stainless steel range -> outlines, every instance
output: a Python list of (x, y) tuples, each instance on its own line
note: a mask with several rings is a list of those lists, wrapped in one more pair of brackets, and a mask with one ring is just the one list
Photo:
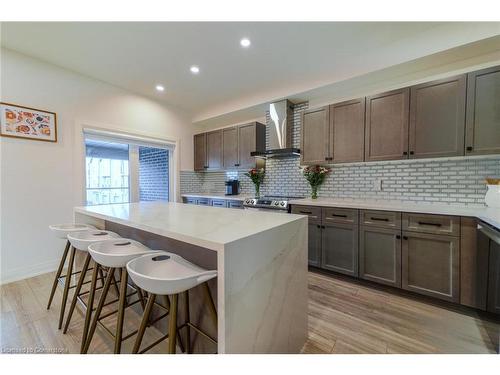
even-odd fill
[(273, 210), (280, 212), (289, 212), (289, 201), (293, 199), (302, 199), (303, 197), (276, 196), (265, 196), (258, 198), (249, 198), (244, 201), (243, 205), (245, 209)]

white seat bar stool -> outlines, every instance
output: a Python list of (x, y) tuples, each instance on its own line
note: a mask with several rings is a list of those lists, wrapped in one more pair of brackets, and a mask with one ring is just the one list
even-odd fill
[[(214, 324), (217, 328), (217, 312), (207, 282), (217, 276), (217, 270), (206, 270), (186, 260), (179, 255), (167, 252), (160, 252), (153, 254), (144, 255), (128, 262), (127, 269), (131, 278), (137, 286), (147, 292), (149, 296), (134, 347), (133, 353), (139, 352), (143, 336), (149, 321), (150, 314), (157, 295), (170, 297), (169, 326), (167, 335), (140, 352), (144, 352), (168, 337), (168, 352), (172, 354), (176, 353), (176, 339), (181, 328), (187, 328), (187, 338), (186, 349), (189, 354), (191, 350), (190, 329), (192, 328), (216, 344), (217, 342), (198, 327), (191, 323), (189, 315), (189, 290), (201, 284), (205, 295), (207, 305)], [(185, 304), (186, 322), (177, 327), (178, 295), (185, 292)]]
[[(85, 224), (55, 224), (53, 225), (49, 225), (49, 228), (54, 234), (58, 238), (66, 240), (66, 244), (54, 279), (47, 306), (47, 309), (50, 309), (58, 283), (62, 283), (64, 287), (61, 306), (59, 322), (58, 328), (61, 330), (62, 326), (69, 290), (75, 286), (70, 286), (71, 276), (81, 273), (81, 271), (73, 272), (75, 253), (75, 251), (67, 237), (70, 234), (96, 229), (94, 226)], [(62, 276), (63, 269), (67, 259), (68, 253), (70, 253), (70, 257), (66, 274)]]
[[(91, 259), (88, 249), (89, 245), (93, 243), (115, 239), (121, 237), (117, 234), (110, 231), (95, 229), (91, 229), (81, 232), (76, 232), (68, 234), (68, 240), (71, 244), (73, 248), (85, 254), (85, 258), (81, 273), (77, 283), (64, 328), (63, 333), (67, 333), (76, 304), (81, 295), (81, 290), (84, 283), (84, 280), (89, 270), (89, 266)], [(102, 268), (98, 267), (94, 263), (94, 271), (96, 275), (96, 279), (91, 281), (91, 288), (89, 291), (89, 298), (85, 307), (88, 310), (92, 310), (92, 307), (97, 279), (98, 273), (103, 280)], [(92, 282), (94, 282), (94, 289), (92, 289)], [(83, 335), (85, 336), (86, 330), (84, 329)], [(108, 275), (106, 276), (114, 277), (114, 275)]]
[[(114, 349), (115, 354), (121, 353), (121, 345), (123, 341), (133, 336), (137, 331), (131, 333), (123, 338), (123, 326), (125, 309), (139, 302), (144, 306), (144, 302), (142, 293), (138, 287), (134, 293), (127, 295), (128, 275), (126, 265), (132, 259), (153, 251), (140, 243), (134, 240), (123, 238), (91, 244), (88, 248), (89, 253), (96, 264), (96, 267), (109, 267), (108, 274), (105, 281), (103, 289), (90, 326), (83, 327), (88, 331), (83, 338), (85, 341), (82, 347), (81, 353), (87, 353), (96, 329), (98, 323), (103, 319), (115, 313), (118, 313), (115, 335), (106, 327), (104, 327), (107, 332), (114, 336)], [(101, 315), (115, 270), (121, 270), (118, 306), (118, 310), (104, 315)], [(128, 303), (127, 298), (136, 293), (137, 292), (139, 299), (132, 303)], [(86, 314), (86, 321), (90, 320), (92, 309), (89, 307)], [(96, 271), (94, 270), (92, 281), (96, 279)]]

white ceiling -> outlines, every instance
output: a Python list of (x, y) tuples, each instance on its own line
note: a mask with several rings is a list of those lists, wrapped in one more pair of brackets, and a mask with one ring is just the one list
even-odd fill
[[(167, 23), (106, 23), (2, 23), (1, 42), (3, 46), (146, 96), (180, 107), (191, 113), (194, 121), (200, 121), (234, 111), (289, 96), (451, 48), (500, 34), (500, 23), (338, 23)], [(252, 45), (247, 49), (240, 48), (239, 41), (244, 36), (251, 39)], [(200, 75), (192, 75), (188, 68), (194, 64), (200, 67)], [(154, 86), (159, 83), (165, 85), (165, 92), (157, 93)]]

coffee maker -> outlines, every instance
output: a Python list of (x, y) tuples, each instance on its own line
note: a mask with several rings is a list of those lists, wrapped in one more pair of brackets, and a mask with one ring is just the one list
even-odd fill
[(238, 195), (239, 193), (239, 181), (237, 180), (227, 180), (229, 181), (225, 181), (225, 195)]

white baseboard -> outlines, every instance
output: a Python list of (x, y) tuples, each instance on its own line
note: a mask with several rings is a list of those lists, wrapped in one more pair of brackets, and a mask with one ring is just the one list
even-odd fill
[(59, 264), (60, 259), (53, 260), (42, 263), (35, 265), (13, 269), (6, 272), (1, 272), (0, 279), (0, 285), (6, 284), (17, 281), (40, 275), (46, 273), (51, 272), (56, 270)]

